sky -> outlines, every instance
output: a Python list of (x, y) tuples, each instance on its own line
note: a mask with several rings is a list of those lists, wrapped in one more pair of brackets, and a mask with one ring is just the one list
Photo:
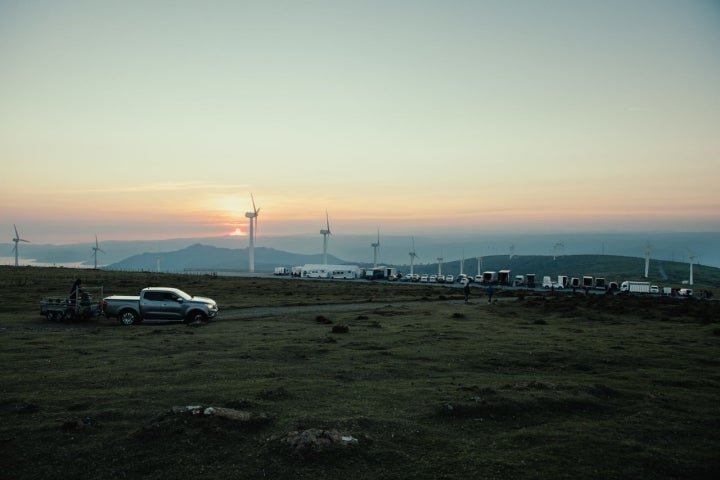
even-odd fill
[(442, 232), (720, 231), (720, 2), (703, 0), (550, 0), (186, 1), (126, 1), (0, 0), (0, 227), (11, 241), (15, 223), (22, 237), (36, 243), (69, 243), (93, 240), (128, 240), (246, 234), (252, 194), (259, 209), (257, 245), (264, 236), (320, 233), (328, 216), (332, 233), (428, 234)]

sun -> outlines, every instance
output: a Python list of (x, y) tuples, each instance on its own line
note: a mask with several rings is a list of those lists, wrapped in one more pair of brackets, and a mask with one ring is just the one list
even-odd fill
[(246, 233), (239, 227), (237, 227), (228, 235), (233, 236), (246, 236)]

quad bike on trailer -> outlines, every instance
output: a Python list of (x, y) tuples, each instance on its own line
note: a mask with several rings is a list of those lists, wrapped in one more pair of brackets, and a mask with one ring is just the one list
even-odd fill
[[(79, 294), (73, 297), (46, 297), (41, 300), (40, 305), (40, 314), (46, 317), (48, 320), (57, 322), (66, 321), (76, 321), (89, 320), (102, 314), (100, 302), (103, 297), (103, 286), (98, 287), (83, 287)], [(91, 292), (96, 292), (98, 300), (94, 300)]]

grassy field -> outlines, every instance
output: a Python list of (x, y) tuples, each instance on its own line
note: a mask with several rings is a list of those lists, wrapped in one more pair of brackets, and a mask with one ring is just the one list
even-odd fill
[[(5, 367), (0, 382), (0, 479), (131, 478), (168, 479), (213, 478), (496, 479), (687, 479), (714, 478), (720, 469), (720, 358), (720, 302), (712, 301), (569, 294), (502, 294), (491, 304), (476, 288), (468, 305), (461, 300), (460, 290), (434, 286), (79, 271), (86, 285), (102, 284), (106, 294), (132, 294), (149, 285), (170, 285), (218, 300), (222, 312), (217, 321), (195, 328), (180, 324), (145, 324), (123, 328), (109, 318), (78, 324), (51, 324), (38, 314), (38, 301), (46, 294), (67, 293), (78, 271), (64, 269), (0, 268), (0, 360)], [(252, 317), (254, 307), (284, 307), (276, 315)], [(374, 301), (358, 310), (330, 309), (329, 305)], [(207, 407), (225, 407), (232, 415), (203, 415)], [(172, 407), (202, 405), (199, 415)]]

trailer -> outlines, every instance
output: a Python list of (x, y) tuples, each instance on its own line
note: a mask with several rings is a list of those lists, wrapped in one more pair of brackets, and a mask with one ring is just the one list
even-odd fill
[(629, 293), (650, 293), (650, 283), (648, 282), (627, 281), (623, 281), (620, 286), (620, 292)]
[(557, 280), (557, 284), (560, 286), (564, 288), (566, 288), (569, 284), (568, 276), (564, 275), (558, 275)]
[[(74, 296), (74, 298), (57, 296), (43, 298), (40, 302), (40, 314), (49, 320), (58, 322), (63, 321), (71, 321), (88, 320), (102, 315), (101, 302), (104, 295), (102, 286), (92, 287), (83, 286), (79, 294)], [(95, 300), (93, 293), (98, 296)]]
[(582, 279), (582, 288), (587, 289), (593, 288), (594, 280), (592, 276), (583, 276)]
[(594, 280), (594, 288), (597, 289), (602, 290), (606, 290), (606, 285), (605, 278), (601, 277), (596, 277)]
[(482, 275), (482, 283), (486, 285), (495, 284), (499, 283), (498, 282), (498, 273), (494, 271), (485, 271)]
[(572, 277), (571, 280), (570, 284), (571, 288), (575, 289), (576, 288), (580, 288), (581, 286), (581, 282), (579, 278), (577, 277)]
[(511, 270), (500, 270), (498, 273), (498, 284), (503, 285), (510, 286), (512, 282), (511, 278)]
[(535, 281), (536, 275), (534, 274), (526, 274), (525, 277), (525, 283), (528, 288), (535, 288)]
[(290, 270), (286, 267), (275, 267), (274, 270), (274, 275), (278, 275), (282, 276), (291, 274), (290, 273)]
[(349, 266), (339, 267), (335, 266), (332, 270), (330, 274), (330, 278), (335, 279), (357, 279), (360, 271), (357, 266)]

